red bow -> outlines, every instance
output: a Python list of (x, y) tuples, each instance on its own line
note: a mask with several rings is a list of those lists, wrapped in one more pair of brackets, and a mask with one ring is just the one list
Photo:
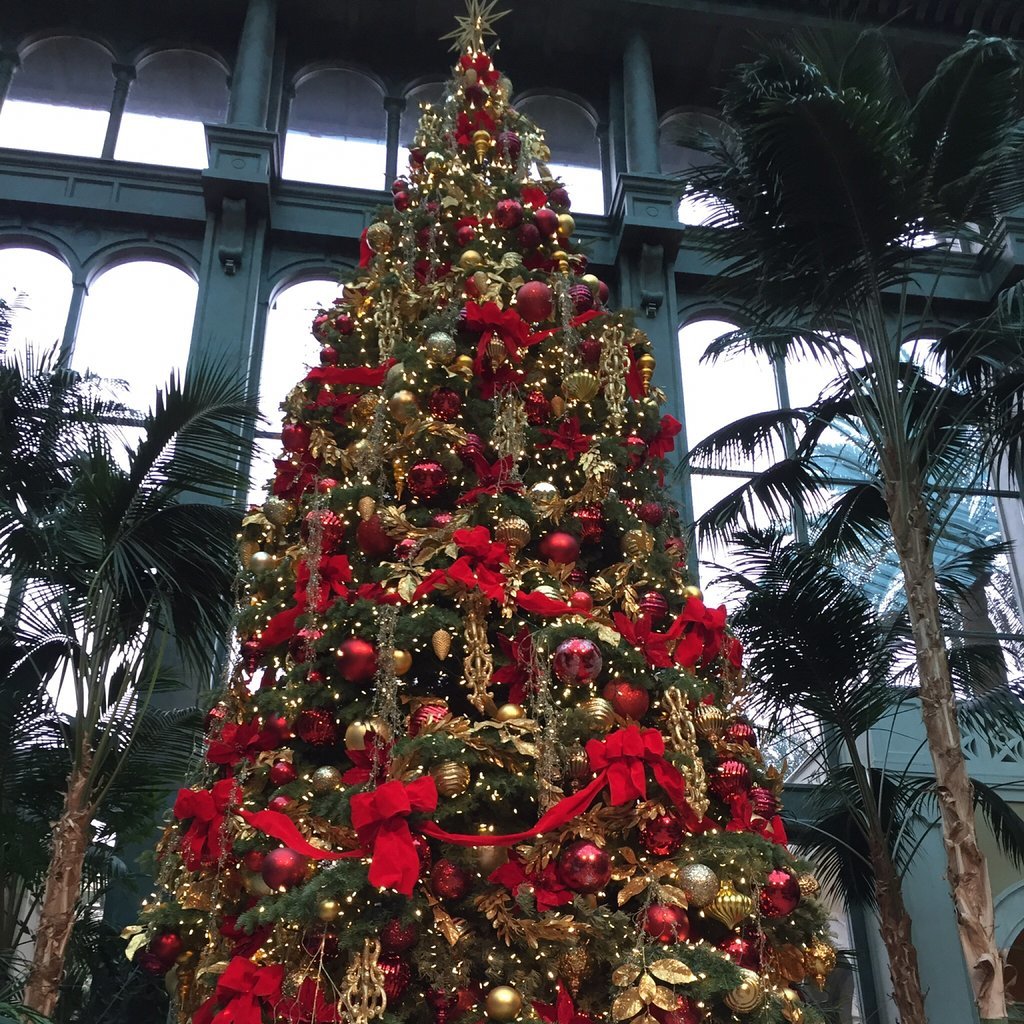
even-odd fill
[(173, 808), (174, 816), (180, 820), (191, 819), (191, 824), (180, 840), (180, 850), (182, 859), (189, 870), (194, 871), (201, 867), (217, 864), (227, 851), (228, 845), (222, 833), (227, 811), (233, 805), (241, 802), (241, 791), (233, 779), (224, 779), (214, 784), (210, 790), (180, 789)]
[(489, 86), (495, 84), (500, 78), (500, 73), (495, 69), (489, 56), (485, 53), (470, 54), (468, 53), (461, 56), (459, 62), (461, 67), (467, 70), (472, 69), (477, 72), (478, 80)]
[(675, 652), (675, 662), (685, 667), (693, 667), (700, 661), (706, 663), (719, 655), (725, 645), (726, 610), (724, 604), (715, 609), (708, 609), (700, 598), (690, 597), (668, 632), (671, 636), (682, 636), (682, 640)]
[(371, 859), (368, 880), (374, 886), (396, 889), (404, 895), (411, 895), (420, 873), (420, 860), (410, 832), (408, 817), (415, 812), (432, 812), (436, 809), (438, 796), (433, 778), (425, 776), (407, 785), (397, 780), (386, 782), (371, 793), (356, 794), (351, 801), (351, 820), (361, 844), (370, 851)]
[(542, 871), (528, 873), (518, 855), (513, 851), (507, 862), (495, 870), (488, 876), (488, 882), (503, 885), (516, 899), (520, 888), (524, 885), (529, 885), (532, 889), (537, 908), (541, 912), (572, 902), (576, 894), (562, 883), (558, 875), (556, 862), (551, 860)]
[(446, 569), (435, 569), (422, 581), (414, 592), (412, 600), (417, 600), (437, 587), (446, 583), (465, 590), (479, 590), (491, 600), (504, 600), (505, 578), (499, 568), (509, 560), (507, 546), (492, 541), (489, 530), (481, 525), (473, 528), (456, 530), (452, 538), (459, 550), (465, 553)]
[(260, 752), (272, 749), (277, 746), (277, 737), (264, 731), (258, 718), (254, 718), (242, 726), (232, 722), (225, 723), (218, 736), (209, 737), (206, 758), (211, 763), (232, 767), (243, 759), (254, 761)]
[(495, 123), (493, 116), (482, 108), (473, 110), (469, 113), (463, 111), (458, 114), (456, 125), (456, 140), (461, 147), (468, 147), (473, 144), (472, 136), (475, 131), (480, 130), (494, 131)]
[(480, 495), (495, 495), (501, 493), (522, 491), (523, 485), (521, 481), (513, 480), (510, 475), (515, 462), (511, 456), (503, 457), (491, 465), (482, 455), (476, 455), (473, 460), (478, 479), (478, 485), (458, 498), (456, 504), (462, 505), (474, 502)]
[[(672, 630), (666, 633), (659, 633), (653, 629), (651, 618), (645, 615), (634, 623), (629, 617), (619, 611), (612, 616), (616, 629), (631, 646), (640, 650), (649, 666), (661, 668), (672, 667), (672, 660), (668, 652), (668, 642), (676, 638), (672, 634)], [(678, 632), (682, 631), (681, 623)]]
[(585, 746), (591, 768), (607, 783), (612, 805), (620, 805), (635, 799), (644, 801), (647, 797), (646, 768), (650, 767), (656, 781), (679, 809), (689, 812), (685, 800), (685, 785), (681, 772), (664, 758), (665, 747), (662, 735), (655, 728), (641, 731), (638, 726), (632, 725), (614, 732), (604, 740), (591, 739)]
[[(349, 597), (348, 583), (352, 582), (352, 572), (348, 557), (344, 555), (333, 555), (321, 558), (318, 572), (320, 585), (318, 598), (316, 604), (316, 611), (323, 612), (330, 606), (332, 594), (347, 601)], [(311, 574), (307, 560), (303, 559), (299, 563), (296, 574), (296, 584), (294, 596), (299, 605), (306, 605), (308, 598), (308, 586)]]
[(577, 1010), (571, 998), (560, 979), (557, 983), (556, 1003), (552, 1004), (533, 1002), (533, 1008), (538, 1017), (549, 1024), (592, 1024), (592, 1018), (587, 1014)]
[(273, 496), (291, 499), (296, 499), (309, 488), (319, 472), (318, 463), (304, 459), (296, 458), (295, 462), (288, 458), (274, 460), (275, 472), (272, 488)]
[(726, 824), (726, 832), (747, 832), (759, 834), (773, 843), (783, 846), (787, 845), (788, 839), (781, 816), (775, 815), (769, 820), (753, 814), (753, 806), (748, 796), (744, 793), (738, 793), (728, 799), (733, 818)]
[(235, 956), (218, 981), (215, 993), (200, 1006), (193, 1016), (193, 1024), (262, 1024), (264, 1007), (271, 1010), (281, 1000), (281, 989), (285, 971), (283, 965), (258, 966), (247, 958)]
[(260, 650), (266, 650), (290, 640), (296, 635), (298, 618), (304, 614), (306, 610), (303, 605), (297, 605), (274, 615), (260, 634), (257, 642)]
[(580, 614), (590, 618), (590, 613), (580, 611), (566, 602), (552, 598), (540, 592), (526, 592), (519, 590), (516, 596), (517, 603), (523, 611), (545, 617), (552, 617), (565, 614), (570, 615)]
[(660, 458), (671, 452), (674, 446), (674, 438), (683, 430), (680, 422), (670, 415), (666, 415), (661, 418), (658, 431), (648, 442), (648, 453), (651, 458)]
[(542, 433), (551, 438), (550, 444), (541, 447), (557, 448), (565, 451), (571, 461), (588, 450), (593, 436), (583, 434), (580, 429), (580, 423), (578, 417), (571, 417), (560, 424), (558, 430), (542, 429)]
[(490, 363), (487, 357), (488, 344), (496, 336), (502, 342), (509, 361), (518, 365), (522, 360), (521, 349), (533, 344), (528, 325), (514, 309), (503, 310), (492, 300), (481, 305), (472, 301), (466, 305), (466, 327), (480, 331), (480, 336), (474, 368), (477, 374), (486, 375), (490, 370)]

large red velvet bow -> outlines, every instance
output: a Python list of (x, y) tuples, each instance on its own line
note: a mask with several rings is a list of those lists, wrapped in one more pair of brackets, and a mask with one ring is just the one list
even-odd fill
[(604, 741), (595, 739), (588, 741), (585, 748), (591, 768), (607, 783), (612, 805), (620, 805), (635, 799), (644, 801), (647, 797), (646, 768), (650, 768), (655, 779), (676, 806), (686, 811), (684, 780), (679, 770), (665, 759), (664, 737), (655, 729), (641, 730), (636, 724), (613, 732)]
[(368, 879), (371, 884), (383, 888), (393, 888), (406, 895), (411, 895), (420, 872), (419, 856), (413, 842), (408, 819), (411, 814), (421, 812), (431, 813), (436, 809), (438, 796), (434, 780), (427, 775), (408, 784), (395, 780), (384, 783), (372, 792), (356, 794), (351, 801), (351, 820), (363, 848), (370, 851), (371, 857)]
[(528, 325), (514, 309), (503, 310), (492, 300), (481, 305), (471, 302), (466, 305), (466, 327), (481, 331), (476, 358), (474, 365), (477, 374), (483, 374), (488, 370), (490, 365), (487, 359), (487, 349), (490, 341), (496, 336), (502, 343), (508, 358), (514, 365), (522, 361), (521, 349), (526, 347), (532, 343)]
[(193, 1016), (193, 1024), (263, 1024), (263, 1007), (272, 1008), (281, 1000), (281, 991), (284, 975), (284, 966), (280, 964), (258, 966), (247, 958), (235, 956), (218, 981), (215, 993), (200, 1006)]
[(191, 819), (191, 824), (180, 840), (180, 850), (183, 861), (189, 870), (194, 871), (205, 865), (213, 865), (219, 862), (227, 848), (222, 832), (227, 811), (233, 803), (240, 803), (241, 791), (233, 779), (224, 779), (214, 784), (210, 790), (180, 789), (173, 808), (174, 816), (180, 820)]

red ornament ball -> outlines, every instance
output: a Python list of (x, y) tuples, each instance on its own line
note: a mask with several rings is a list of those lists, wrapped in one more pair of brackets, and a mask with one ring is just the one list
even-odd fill
[(599, 284), (598, 298), (601, 305), (603, 305), (607, 303), (610, 293), (608, 285), (603, 280)]
[(431, 394), (429, 401), (429, 410), (434, 417), (445, 422), (452, 422), (457, 418), (462, 407), (462, 396), (456, 391), (449, 388), (439, 388)]
[(456, 243), (461, 247), (465, 247), (475, 240), (476, 236), (476, 229), (473, 225), (467, 224), (459, 226), (456, 230)]
[(532, 281), (521, 285), (517, 291), (515, 308), (524, 321), (534, 323), (550, 319), (553, 308), (553, 295), (551, 287), (542, 281)]
[(641, 838), (646, 850), (653, 855), (661, 857), (670, 856), (676, 852), (682, 844), (684, 836), (684, 828), (679, 818), (672, 814), (662, 814), (647, 822), (641, 832)]
[(318, 529), (321, 533), (321, 547), (324, 552), (334, 551), (340, 547), (343, 541), (346, 527), (344, 521), (334, 512), (328, 509), (316, 509), (307, 513), (304, 522), (304, 532), (307, 538), (311, 537), (314, 531)]
[(454, 517), (452, 513), (448, 512), (438, 512), (431, 516), (430, 525), (436, 528), (442, 528), (446, 527), (452, 522)]
[(264, 881), (272, 890), (279, 891), (290, 889), (304, 880), (309, 864), (309, 858), (287, 848), (280, 848), (266, 854), (261, 870), (261, 875)]
[(523, 222), (523, 207), (519, 201), (506, 198), (499, 201), (496, 205), (493, 216), (494, 222), (498, 227), (508, 230), (518, 227)]
[(469, 890), (470, 884), (470, 878), (468, 874), (462, 867), (447, 859), (441, 859), (434, 864), (430, 873), (430, 881), (432, 890), (437, 897), (444, 899), (453, 899), (457, 900), (463, 898)]
[(392, 954), (406, 952), (415, 946), (419, 938), (419, 926), (414, 922), (404, 923), (397, 919), (390, 919), (381, 930), (380, 937), (381, 945), (384, 952)]
[(261, 871), (263, 862), (265, 858), (264, 852), (259, 850), (250, 850), (243, 855), (242, 859), (242, 863), (245, 869), (251, 872), (257, 872)]
[(516, 161), (520, 155), (521, 149), (521, 138), (515, 131), (503, 131), (498, 134), (496, 141), (496, 150), (498, 155), (512, 161)]
[(405, 191), (402, 191), (394, 194), (393, 201), (395, 208), (399, 211), (405, 211), (410, 207), (412, 200), (411, 194)]
[(730, 797), (748, 789), (750, 784), (750, 769), (744, 762), (734, 759), (728, 759), (719, 763), (713, 773), (710, 782), (711, 789), (719, 798), (726, 800)]
[(682, 996), (677, 996), (677, 1007), (669, 1012), (651, 1004), (647, 1009), (659, 1024), (702, 1024), (706, 1019), (703, 1011), (692, 1001)]
[(288, 719), (283, 716), (273, 716), (264, 720), (263, 727), (266, 731), (276, 737), (277, 745), (283, 745), (287, 744), (289, 740), (293, 738), (294, 734), (291, 724)]
[(751, 724), (742, 718), (731, 723), (725, 730), (723, 735), (728, 742), (739, 745), (756, 746), (756, 733)]
[(537, 248), (541, 241), (541, 234), (535, 223), (527, 222), (520, 227), (517, 236), (517, 240), (522, 250), (526, 251), (530, 251)]
[(412, 555), (417, 546), (418, 542), (415, 538), (407, 537), (398, 542), (395, 549), (394, 557), (400, 560), (408, 560)]
[(389, 554), (394, 548), (397, 542), (384, 531), (381, 519), (378, 515), (373, 515), (368, 519), (360, 521), (356, 529), (356, 540), (361, 551), (369, 557), (374, 558)]
[(579, 314), (586, 312), (593, 308), (594, 304), (594, 297), (588, 286), (583, 284), (578, 284), (570, 287), (569, 291), (569, 295), (574, 307), (576, 313)]
[(579, 541), (573, 535), (563, 531), (557, 531), (546, 535), (541, 539), (538, 546), (541, 557), (559, 564), (567, 564), (575, 562), (579, 558), (580, 550)]
[(756, 786), (751, 788), (749, 795), (752, 805), (753, 813), (764, 818), (770, 818), (777, 812), (778, 804), (775, 795), (771, 790), (765, 787)]
[(552, 668), (556, 676), (564, 685), (584, 685), (597, 678), (603, 668), (603, 660), (598, 646), (591, 640), (581, 637), (566, 639), (557, 646), (552, 661)]
[(282, 444), (285, 450), (291, 452), (301, 452), (307, 449), (310, 437), (310, 429), (302, 423), (286, 423), (282, 429)]
[(392, 195), (405, 191), (408, 191), (409, 187), (409, 180), (403, 177), (398, 177), (392, 183), (390, 191), (391, 190)]
[(378, 960), (378, 966), (383, 976), (383, 986), (389, 1007), (398, 1002), (408, 989), (411, 979), (411, 967), (402, 957), (391, 955), (383, 955)]
[(339, 644), (337, 653), (339, 670), (342, 678), (349, 682), (361, 682), (372, 678), (376, 670), (376, 650), (372, 643), (358, 637), (350, 637)]
[(661, 594), (655, 591), (648, 591), (640, 599), (640, 609), (642, 614), (649, 617), (654, 624), (660, 623), (669, 614), (669, 607), (667, 599)]
[(304, 934), (301, 943), (304, 952), (310, 957), (316, 959), (335, 959), (340, 953), (340, 948), (337, 933), (331, 930), (310, 930)]
[(634, 436), (630, 436), (625, 439), (627, 460), (627, 471), (632, 472), (639, 468), (643, 463), (647, 456), (648, 447), (646, 442), (641, 438)]
[(719, 944), (719, 949), (728, 954), (733, 961), (740, 967), (759, 972), (761, 963), (757, 947), (749, 938), (741, 935), (732, 935)]
[(648, 525), (657, 526), (663, 522), (665, 517), (665, 507), (657, 501), (644, 501), (637, 507), (636, 512), (637, 518)]
[(582, 340), (578, 348), (578, 352), (585, 363), (593, 365), (598, 363), (603, 349), (602, 343), (598, 338), (588, 338)]
[(552, 236), (557, 232), (558, 226), (558, 217), (554, 210), (547, 208), (541, 208), (534, 212), (534, 223), (542, 236)]
[(800, 889), (796, 878), (789, 871), (777, 869), (769, 872), (760, 894), (760, 911), (762, 916), (770, 918), (782, 918), (792, 913), (800, 902)]
[(426, 501), (436, 500), (442, 493), (449, 482), (449, 476), (447, 470), (438, 462), (432, 460), (415, 464), (408, 471), (407, 482), (410, 493), (419, 500)]
[(577, 507), (575, 514), (575, 521), (579, 530), (581, 540), (585, 542), (597, 542), (603, 538), (605, 527), (605, 520), (603, 508), (600, 504), (585, 504)]
[(558, 874), (562, 882), (573, 891), (583, 893), (594, 893), (604, 888), (611, 878), (611, 860), (608, 852), (591, 841), (582, 839), (571, 843), (562, 850), (557, 861)]
[(467, 433), (464, 440), (456, 449), (456, 453), (460, 460), (466, 465), (471, 465), (478, 459), (483, 457), (485, 452), (485, 446), (481, 437), (474, 433)]
[(339, 353), (335, 347), (328, 345), (324, 345), (320, 351), (320, 361), (322, 365), (336, 365), (339, 359)]
[(149, 944), (148, 951), (158, 958), (161, 962), (169, 966), (180, 956), (184, 948), (184, 944), (180, 936), (172, 932), (162, 932), (153, 938)]
[(419, 705), (410, 716), (408, 730), (409, 736), (417, 736), (427, 725), (441, 720), (449, 714), (449, 708), (442, 702), (427, 702)]
[(571, 594), (568, 604), (576, 611), (586, 613), (591, 611), (593, 607), (593, 600), (590, 594), (582, 590), (577, 590)]
[(528, 423), (535, 426), (541, 425), (548, 422), (551, 410), (549, 399), (542, 390), (531, 390), (524, 400), (524, 407)]
[(334, 322), (334, 326), (338, 333), (344, 336), (349, 336), (354, 332), (355, 322), (351, 315), (344, 313), (336, 317)]
[(269, 771), (269, 778), (271, 783), (275, 786), (282, 786), (294, 782), (297, 777), (297, 772), (293, 764), (288, 761), (277, 761), (271, 767)]
[(291, 797), (284, 795), (276, 795), (270, 799), (268, 806), (270, 810), (280, 813), (286, 813), (293, 801)]
[(644, 931), (658, 941), (666, 944), (683, 941), (687, 938), (689, 931), (689, 919), (684, 908), (672, 905), (655, 903), (650, 906), (646, 913), (644, 924)]
[(326, 746), (335, 744), (338, 739), (338, 728), (332, 714), (323, 708), (314, 708), (301, 711), (295, 721), (294, 727), (295, 735), (304, 742), (316, 746)]
[(560, 210), (568, 210), (571, 205), (569, 194), (565, 188), (561, 186), (557, 186), (548, 192), (547, 200), (549, 207)]
[(602, 691), (602, 696), (610, 703), (617, 714), (623, 717), (639, 721), (649, 709), (650, 699), (648, 691), (643, 687), (633, 682), (622, 679), (616, 679), (607, 683)]

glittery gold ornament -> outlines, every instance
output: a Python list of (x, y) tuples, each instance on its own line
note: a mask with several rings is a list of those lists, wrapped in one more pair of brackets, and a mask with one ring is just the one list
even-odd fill
[(611, 730), (615, 724), (615, 714), (611, 704), (603, 698), (595, 697), (582, 702), (579, 706), (589, 728), (598, 733), (605, 733)]
[(508, 358), (508, 351), (504, 341), (500, 338), (493, 336), (487, 344), (486, 349), (487, 354), (493, 368), (496, 368), (504, 363)]
[(459, 255), (459, 264), (462, 269), (467, 270), (474, 270), (482, 265), (483, 261), (483, 257), (479, 251), (472, 249), (466, 249)]
[(727, 719), (723, 710), (715, 705), (699, 704), (694, 713), (695, 730), (702, 738), (713, 741), (719, 737), (726, 724)]
[(393, 246), (393, 234), (390, 225), (385, 222), (375, 222), (368, 227), (366, 233), (366, 241), (369, 247), (376, 253), (387, 253)]
[(750, 1013), (760, 1005), (763, 999), (763, 992), (760, 976), (751, 970), (741, 969), (742, 982), (724, 996), (724, 1001), (729, 1008), (739, 1013)]
[(751, 897), (738, 892), (729, 880), (725, 880), (721, 884), (718, 892), (712, 901), (705, 908), (706, 912), (724, 924), (729, 928), (733, 928), (750, 915), (754, 907)]
[(291, 502), (275, 496), (267, 499), (263, 506), (263, 511), (266, 519), (276, 526), (285, 526), (294, 519), (297, 513), (296, 506)]
[(263, 572), (273, 568), (277, 565), (278, 559), (270, 553), (262, 550), (257, 550), (250, 555), (248, 559), (248, 568), (254, 572)]
[(783, 1017), (791, 1024), (803, 1024), (805, 1017), (802, 998), (793, 988), (785, 987), (776, 992), (781, 1003)]
[(774, 949), (765, 951), (765, 966), (766, 973), (772, 973), (790, 982), (801, 982), (808, 973), (804, 950), (791, 943), (784, 943)]
[(357, 506), (357, 510), (361, 519), (366, 520), (371, 519), (376, 510), (376, 500), (371, 496), (365, 495), (359, 499)]
[(342, 783), (342, 774), (339, 769), (331, 765), (323, 765), (314, 770), (311, 777), (311, 787), (316, 794), (322, 795), (340, 788)]
[(457, 345), (455, 339), (448, 333), (444, 331), (433, 331), (426, 337), (425, 348), (427, 358), (436, 364), (447, 365), (454, 359), (457, 353)]
[(691, 903), (698, 907), (706, 907), (713, 902), (719, 893), (720, 887), (720, 881), (716, 873), (707, 865), (697, 863), (683, 866), (680, 870), (678, 877), (680, 886), (686, 894)]
[(588, 402), (596, 396), (600, 388), (600, 380), (596, 375), (588, 371), (576, 371), (569, 374), (563, 379), (562, 386), (563, 392), (567, 398), (573, 399), (583, 402)]
[(645, 393), (649, 393), (651, 383), (656, 365), (656, 361), (653, 355), (645, 353), (636, 360), (637, 367), (644, 387)]
[(381, 400), (379, 394), (375, 392), (368, 392), (360, 397), (352, 408), (352, 417), (356, 424), (368, 424), (373, 417), (376, 409)]
[(525, 718), (526, 714), (525, 710), (520, 705), (512, 703), (509, 703), (499, 706), (494, 715), (494, 719), (499, 722), (505, 722)]
[(485, 1009), (488, 1016), (493, 1020), (501, 1022), (511, 1021), (520, 1013), (523, 1003), (522, 997), (518, 991), (509, 985), (500, 985), (491, 989), (488, 993), (485, 1000)]
[(431, 640), (432, 648), (436, 656), (441, 660), (445, 660), (450, 652), (452, 643), (452, 636), (450, 632), (445, 629), (438, 629), (433, 634)]
[(812, 873), (806, 872), (798, 875), (797, 880), (802, 898), (815, 898), (820, 894), (821, 888), (818, 880)]
[(703, 593), (700, 587), (692, 585), (688, 585), (683, 588), (683, 595), (688, 598), (703, 599)]
[(552, 483), (541, 481), (532, 485), (529, 490), (528, 497), (538, 514), (544, 517), (552, 510), (561, 497), (558, 490)]
[(405, 388), (394, 393), (389, 400), (388, 405), (394, 419), (400, 423), (407, 423), (417, 418), (419, 411), (417, 399), (414, 393)]
[(578, 945), (563, 954), (559, 959), (557, 964), (560, 977), (566, 981), (574, 997), (578, 995), (580, 986), (588, 971), (590, 964), (589, 957), (586, 947), (582, 945)]
[(492, 141), (490, 133), (482, 129), (474, 132), (472, 138), (475, 153), (478, 162), (482, 163), (488, 152)]
[(810, 944), (804, 954), (804, 960), (807, 972), (815, 981), (819, 988), (823, 987), (828, 976), (835, 967), (837, 960), (837, 954), (835, 948), (821, 938), (815, 938)]
[(452, 797), (460, 795), (468, 789), (471, 777), (469, 769), (465, 764), (455, 761), (444, 761), (431, 771), (433, 777), (440, 795), (446, 797)]
[(445, 164), (445, 160), (444, 155), (436, 151), (429, 151), (424, 158), (424, 166), (430, 172), (435, 173), (443, 168)]
[(529, 525), (526, 521), (519, 517), (508, 517), (498, 520), (495, 530), (495, 536), (498, 541), (507, 545), (510, 551), (515, 554), (529, 543), (531, 536)]
[(393, 651), (393, 662), (396, 675), (402, 675), (409, 671), (413, 663), (413, 658), (411, 653), (404, 650), (397, 649)]
[(650, 532), (644, 529), (637, 528), (626, 531), (622, 539), (622, 550), (629, 557), (634, 559), (645, 558), (654, 550), (654, 537)]
[(330, 898), (326, 898), (319, 901), (317, 905), (317, 915), (320, 920), (326, 922), (331, 922), (337, 919), (341, 913), (342, 907), (339, 901)]
[(558, 227), (557, 228), (558, 235), (563, 238), (567, 238), (572, 235), (575, 229), (575, 221), (571, 214), (567, 213), (562, 213), (557, 216)]
[(453, 370), (457, 373), (467, 378), (471, 378), (474, 373), (474, 362), (473, 357), (467, 354), (461, 354), (456, 357), (451, 365)]

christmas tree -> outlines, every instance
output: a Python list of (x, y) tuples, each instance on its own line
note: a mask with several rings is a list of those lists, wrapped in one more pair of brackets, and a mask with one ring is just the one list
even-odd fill
[(741, 652), (721, 609), (708, 608), (687, 578), (680, 524), (663, 490), (664, 463), (680, 425), (661, 411), (649, 341), (626, 316), (606, 309), (608, 291), (575, 245), (568, 192), (549, 172), (543, 133), (509, 104), (511, 86), (487, 53), (494, 7), (472, 0), (453, 37), (458, 58), (443, 105), (424, 108), (408, 176), (393, 184), (393, 204), (364, 233), (359, 271), (313, 323), (321, 360), (287, 397), (280, 458), (267, 502), (243, 520), (238, 668), (210, 717), (202, 775), (178, 796), (159, 854), (163, 895), (148, 903), (130, 951), (145, 968), (174, 981), (182, 1020), (256, 1023), (551, 1021), (559, 1024), (813, 1021), (799, 986), (822, 981), (835, 961), (811, 869), (789, 853), (778, 812), (781, 778), (762, 762), (753, 728), (740, 712)]

